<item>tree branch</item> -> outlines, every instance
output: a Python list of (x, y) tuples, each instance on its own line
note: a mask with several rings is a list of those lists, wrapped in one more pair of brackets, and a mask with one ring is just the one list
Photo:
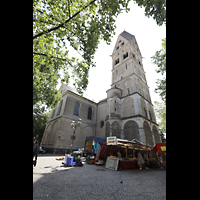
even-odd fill
[(59, 58), (54, 56), (49, 56), (45, 54), (41, 53), (33, 52), (33, 54), (45, 56), (45, 57), (59, 59), (65, 61), (72, 67), (74, 66), (66, 59)]
[(50, 58), (54, 58), (59, 59), (65, 61), (66, 61), (69, 62), (67, 61), (69, 60), (60, 58), (53, 56), (49, 56), (45, 54), (41, 53), (33, 52), (33, 54), (40, 55)]
[(86, 8), (90, 5), (94, 3), (96, 0), (91, 1), (88, 5), (85, 6), (76, 13), (71, 17), (70, 17), (63, 23), (62, 23), (59, 25), (46, 31), (44, 31), (35, 35), (34, 37), (33, 35), (33, 40), (47, 33), (49, 33), (60, 28), (61, 27), (66, 23), (67, 23), (72, 19), (75, 17)]
[(70, 4), (69, 0), (68, 1), (68, 7), (69, 15), (69, 19), (71, 17), (70, 10)]

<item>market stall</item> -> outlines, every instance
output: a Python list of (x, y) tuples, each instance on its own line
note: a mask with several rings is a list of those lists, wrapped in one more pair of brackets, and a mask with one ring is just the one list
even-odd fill
[[(113, 169), (117, 169), (116, 164), (118, 165), (118, 169), (132, 169), (139, 168), (138, 164), (137, 163), (137, 155), (139, 150), (143, 155), (146, 154), (147, 158), (148, 159), (150, 152), (152, 149), (152, 147), (145, 145), (139, 141), (135, 140), (135, 139), (131, 141), (115, 138), (117, 137), (107, 137), (107, 142), (104, 142), (100, 143), (100, 145), (96, 155), (96, 161), (99, 162), (103, 162), (102, 161), (110, 167), (108, 168), (112, 168), (112, 163), (113, 165)], [(113, 159), (109, 159), (111, 158), (118, 158), (119, 160), (118, 162)], [(145, 167), (145, 164), (143, 164), (143, 167)], [(106, 163), (110, 162), (109, 163), (109, 164)]]
[(153, 149), (153, 150), (157, 152), (157, 160), (161, 168), (165, 168), (166, 166), (166, 158), (165, 160), (166, 155), (165, 157), (166, 151), (166, 143), (156, 143), (156, 144)]
[(166, 153), (166, 144), (164, 143), (156, 143), (155, 148), (154, 146), (153, 150), (158, 152), (161, 153)]

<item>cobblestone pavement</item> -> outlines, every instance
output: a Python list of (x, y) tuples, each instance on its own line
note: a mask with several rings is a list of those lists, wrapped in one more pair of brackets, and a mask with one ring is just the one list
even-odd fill
[(36, 200), (40, 199), (43, 200), (123, 200), (158, 200), (159, 199), (166, 200), (166, 170), (157, 169), (141, 170), (136, 169), (130, 170), (119, 170), (117, 171), (108, 169), (103, 166), (84, 164), (83, 167), (64, 167), (62, 163), (64, 161), (58, 161), (55, 159), (62, 156), (52, 156), (40, 155), (38, 159), (36, 167), (33, 167), (33, 199)]

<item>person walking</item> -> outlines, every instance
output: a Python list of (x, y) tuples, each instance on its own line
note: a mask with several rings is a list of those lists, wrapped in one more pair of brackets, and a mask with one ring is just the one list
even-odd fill
[(142, 165), (145, 163), (141, 154), (140, 150), (139, 149), (138, 156), (138, 164), (140, 168), (139, 170), (142, 170)]

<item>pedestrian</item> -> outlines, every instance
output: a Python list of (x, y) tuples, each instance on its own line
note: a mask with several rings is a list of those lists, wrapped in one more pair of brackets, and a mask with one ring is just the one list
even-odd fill
[(160, 168), (163, 169), (163, 160), (161, 156), (159, 158), (160, 164)]
[(38, 139), (38, 134), (35, 138), (34, 136), (33, 143), (33, 164), (35, 167), (37, 162), (38, 148), (39, 145), (38, 142), (39, 144)]
[(139, 149), (138, 156), (138, 164), (140, 168), (139, 170), (142, 170), (142, 165), (145, 163), (141, 154), (140, 150)]

